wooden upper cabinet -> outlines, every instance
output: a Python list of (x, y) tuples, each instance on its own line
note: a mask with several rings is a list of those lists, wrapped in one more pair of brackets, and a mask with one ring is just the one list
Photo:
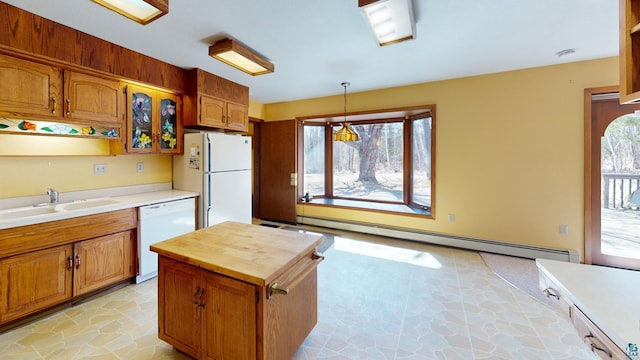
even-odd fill
[(248, 116), (248, 107), (246, 106), (229, 102), (227, 105), (227, 128), (232, 130), (243, 131), (247, 131), (249, 123)]
[(124, 100), (121, 92), (119, 81), (106, 79), (71, 71), (64, 71), (65, 92), (64, 107), (64, 117), (71, 119), (76, 119), (89, 122), (96, 121), (104, 123), (111, 123), (120, 124), (120, 116), (121, 102)]
[(619, 40), (620, 48), (619, 60), (620, 66), (620, 103), (627, 103), (640, 101), (640, 1), (636, 0), (620, 0), (620, 42)]
[(99, 123), (119, 128), (121, 124), (121, 104), (123, 97), (119, 89), (120, 85), (118, 81), (67, 70), (64, 70), (44, 64), (0, 54), (0, 112), (3, 116), (23, 119), (44, 120), (86, 124)]
[(216, 128), (243, 132), (248, 130), (248, 107), (249, 103), (248, 88), (199, 69), (192, 69), (188, 75), (188, 91), (185, 97), (185, 110), (183, 122), (184, 126), (199, 128)]
[(225, 100), (206, 95), (200, 95), (199, 100), (197, 118), (195, 123), (191, 122), (190, 125), (203, 126), (240, 131), (247, 131), (248, 127), (248, 107), (246, 106), (225, 101)]
[(204, 126), (208, 126), (218, 128), (226, 128), (226, 103), (220, 99), (205, 95), (201, 95), (199, 101), (199, 111), (198, 111), (196, 124)]
[(49, 118), (53, 116), (61, 116), (63, 111), (62, 104), (63, 100), (62, 91), (62, 71), (54, 67), (9, 56), (0, 54), (0, 115), (11, 118), (29, 116), (33, 116), (37, 118)]
[(126, 153), (153, 153), (178, 154), (183, 152), (182, 126), (180, 113), (181, 109), (181, 97), (174, 94), (138, 85), (130, 84), (126, 86), (127, 110), (125, 129), (126, 134), (123, 146)]

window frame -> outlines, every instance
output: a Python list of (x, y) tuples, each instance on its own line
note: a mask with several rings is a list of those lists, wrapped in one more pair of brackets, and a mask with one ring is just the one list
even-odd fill
[[(366, 111), (354, 113), (326, 115), (298, 118), (301, 135), (299, 145), (300, 152), (299, 161), (302, 170), (298, 178), (299, 184), (300, 202), (315, 205), (341, 206), (336, 203), (348, 204), (347, 207), (360, 209), (375, 210), (394, 213), (398, 212), (435, 218), (435, 173), (436, 105), (423, 105), (422, 106)], [(335, 196), (333, 192), (333, 128), (341, 126), (341, 123), (346, 120), (353, 125), (398, 122), (403, 122), (403, 201), (391, 201)], [(412, 120), (423, 119), (428, 114), (431, 118), (431, 147), (430, 156), (431, 190), (429, 207), (413, 202), (413, 149), (413, 141)], [(313, 200), (309, 201), (305, 199), (304, 188), (305, 175), (304, 166), (304, 126), (324, 126), (324, 144), (325, 148), (324, 163), (324, 195), (313, 195)], [(397, 211), (388, 209), (397, 207)]]

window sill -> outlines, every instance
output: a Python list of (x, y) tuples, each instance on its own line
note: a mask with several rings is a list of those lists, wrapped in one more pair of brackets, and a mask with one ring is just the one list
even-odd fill
[(396, 204), (382, 203), (363, 201), (342, 199), (318, 198), (307, 202), (303, 201), (298, 203), (302, 205), (323, 206), (352, 209), (356, 210), (382, 212), (391, 214), (406, 215), (425, 217), (432, 217), (431, 212), (421, 209), (414, 208), (401, 204)]

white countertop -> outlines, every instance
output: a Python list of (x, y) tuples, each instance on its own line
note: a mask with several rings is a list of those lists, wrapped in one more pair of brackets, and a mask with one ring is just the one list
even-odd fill
[[(0, 229), (10, 228), (47, 222), (100, 213), (153, 204), (195, 197), (199, 195), (198, 193), (171, 189), (167, 189), (127, 194), (121, 194), (118, 196), (108, 196), (108, 192), (104, 192), (107, 196), (102, 196), (98, 198), (106, 198), (116, 200), (112, 203), (83, 209), (65, 210), (64, 206), (68, 204), (75, 204), (80, 203), (84, 200), (91, 200), (96, 198), (86, 198), (82, 200), (76, 200), (72, 202), (62, 202), (57, 205), (45, 205), (48, 206), (53, 206), (60, 210), (51, 213), (14, 218), (3, 217), (1, 213), (16, 210), (12, 208), (0, 210)], [(28, 206), (20, 208), (33, 208), (33, 206)]]
[(537, 268), (558, 285), (560, 291), (566, 295), (572, 303), (582, 310), (590, 319), (595, 324), (622, 350), (626, 349), (629, 343), (640, 344), (640, 271), (627, 270), (601, 266), (580, 264), (542, 259), (536, 259)]

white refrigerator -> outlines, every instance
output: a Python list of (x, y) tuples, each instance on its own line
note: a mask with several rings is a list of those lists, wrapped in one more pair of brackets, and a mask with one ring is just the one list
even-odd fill
[(229, 220), (250, 224), (252, 220), (252, 162), (251, 137), (213, 132), (199, 132), (184, 134), (184, 154), (173, 156), (173, 189), (197, 192), (201, 195), (198, 199), (198, 215), (197, 228), (199, 229)]

